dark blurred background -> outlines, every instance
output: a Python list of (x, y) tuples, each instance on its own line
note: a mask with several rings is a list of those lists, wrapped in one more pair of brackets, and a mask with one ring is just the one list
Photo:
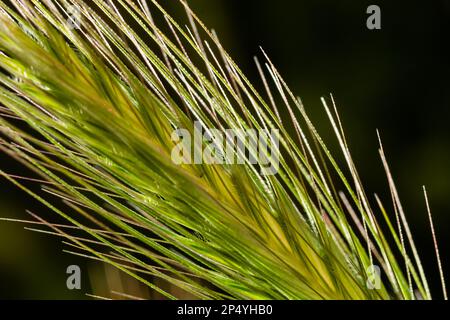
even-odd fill
[[(450, 2), (446, 0), (423, 1), (299, 0), (190, 0), (191, 6), (210, 28), (214, 28), (231, 55), (253, 81), (257, 83), (257, 73), (253, 63), (253, 55), (260, 55), (259, 46), (263, 47), (295, 93), (301, 97), (307, 110), (330, 145), (336, 144), (319, 98), (334, 93), (354, 158), (369, 195), (377, 192), (387, 204), (389, 200), (388, 187), (378, 152), (376, 129), (380, 130), (389, 162), (427, 273), (430, 278), (432, 291), (437, 298), (441, 297), (438, 275), (429, 224), (422, 192), (422, 184), (427, 186), (444, 268), (450, 271), (449, 238), (450, 206), (450, 94), (449, 85), (450, 65), (449, 58)], [(80, 298), (94, 286), (92, 279), (83, 273), (83, 290), (75, 292), (66, 289), (66, 266), (77, 263), (84, 270), (92, 269), (87, 261), (62, 253), (62, 244), (53, 237), (24, 230), (22, 224), (0, 221), (0, 298)], [(0, 179), (0, 217), (28, 219), (25, 209), (32, 209), (34, 213), (44, 214), (48, 211), (4, 179)], [(366, 8), (372, 4), (380, 5), (382, 12), (382, 29), (371, 31), (366, 28)], [(26, 175), (26, 171), (1, 153), (0, 160), (2, 170)], [(174, 6), (175, 1), (168, 1), (167, 7)]]

